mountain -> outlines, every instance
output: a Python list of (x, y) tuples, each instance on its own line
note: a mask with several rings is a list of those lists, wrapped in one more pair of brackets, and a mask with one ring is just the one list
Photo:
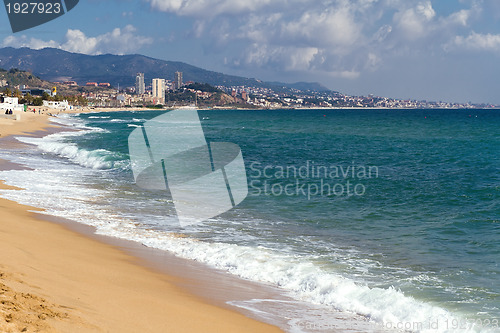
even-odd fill
[(164, 78), (173, 80), (175, 71), (183, 72), (183, 82), (191, 81), (226, 86), (248, 86), (270, 88), (292, 88), (302, 90), (324, 91), (329, 89), (318, 83), (307, 83), (303, 82), (291, 84), (276, 82), (263, 82), (257, 79), (228, 75), (200, 68), (181, 62), (167, 61), (136, 54), (132, 55), (97, 55), (93, 56), (69, 52), (53, 48), (48, 48), (37, 50), (26, 48), (17, 48), (8, 47), (0, 49), (0, 67), (8, 69), (15, 68), (30, 71), (43, 79), (51, 81), (76, 81), (79, 85), (83, 85), (87, 82), (108, 82), (115, 86), (134, 86), (136, 73), (141, 72), (145, 73), (145, 81), (150, 83), (153, 78)]
[(3, 85), (7, 85), (11, 87), (18, 85), (24, 84), (29, 86), (42, 88), (51, 89), (54, 85), (47, 81), (43, 80), (29, 72), (17, 70), (18, 69), (12, 69), (8, 71), (4, 69), (0, 68), (0, 81), (2, 81)]
[[(25, 85), (32, 88), (41, 88), (50, 91), (56, 86), (58, 94), (67, 95), (80, 94), (79, 87), (70, 86), (65, 84), (58, 84), (42, 79), (29, 71), (20, 70), (16, 68), (12, 68), (8, 71), (0, 67), (0, 86), (4, 86), (8, 88), (12, 91), (15, 91), (16, 87), (19, 86)], [(85, 91), (90, 92), (102, 92), (108, 90), (115, 91), (109, 88), (95, 87), (85, 87)]]

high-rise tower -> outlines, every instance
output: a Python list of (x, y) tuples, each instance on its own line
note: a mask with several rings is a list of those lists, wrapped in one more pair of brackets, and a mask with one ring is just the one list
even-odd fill
[(145, 92), (144, 73), (137, 73), (136, 78), (136, 85), (135, 83), (136, 94), (141, 95), (145, 93)]
[(174, 85), (174, 89), (180, 89), (182, 86), (183, 75), (182, 72), (175, 72)]
[(157, 98), (158, 99), (158, 103), (161, 104), (164, 102), (165, 94), (165, 80), (163, 79), (156, 78), (152, 80), (152, 94), (153, 98)]

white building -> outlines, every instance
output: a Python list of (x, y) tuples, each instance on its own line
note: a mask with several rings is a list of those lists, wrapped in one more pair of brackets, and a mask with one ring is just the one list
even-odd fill
[(43, 102), (43, 106), (46, 107), (47, 107), (60, 110), (72, 110), (73, 108), (73, 106), (69, 105), (68, 101), (67, 100), (61, 101), (48, 101), (44, 100)]
[(0, 98), (0, 108), (2, 115), (6, 110), (19, 111), (24, 111), (24, 104), (19, 104), (18, 102), (18, 98), (16, 97), (7, 97), (3, 96), (1, 97)]
[(158, 104), (162, 104), (164, 103), (165, 93), (165, 80), (163, 79), (156, 78), (152, 80), (152, 97), (158, 100)]
[(126, 100), (126, 95), (122, 94), (120, 94), (116, 96), (116, 100), (121, 104), (125, 104)]

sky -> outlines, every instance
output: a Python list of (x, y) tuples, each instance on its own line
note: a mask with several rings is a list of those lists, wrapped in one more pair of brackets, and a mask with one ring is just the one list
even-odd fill
[(34, 28), (13, 34), (10, 28), (5, 10), (0, 10), (0, 46), (41, 48), (50, 47), (86, 54), (140, 54), (164, 60), (182, 61), (205, 69), (268, 81), (296, 82), (300, 81), (319, 82), (330, 89), (353, 95), (369, 95), (435, 101), (489, 103), (500, 104), (500, 0), (494, 0), (211, 0), (81, 0), (73, 10), (55, 20)]

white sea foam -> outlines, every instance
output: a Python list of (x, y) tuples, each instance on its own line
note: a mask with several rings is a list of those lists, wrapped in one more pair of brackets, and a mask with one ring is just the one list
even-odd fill
[(17, 137), (16, 139), (22, 142), (38, 146), (43, 151), (54, 154), (67, 159), (82, 166), (93, 169), (111, 169), (117, 167), (124, 167), (129, 163), (124, 161), (117, 154), (104, 149), (88, 150), (79, 148), (76, 144), (69, 142), (65, 142), (65, 138), (69, 136), (77, 136), (95, 132), (103, 132), (99, 129), (91, 129), (89, 130), (74, 132), (64, 132), (52, 134), (41, 138), (21, 137)]
[[(50, 117), (50, 121), (56, 124), (80, 130), (86, 130), (98, 132), (108, 132), (101, 128), (91, 127), (87, 126), (86, 122), (82, 119), (75, 117), (79, 114), (72, 115), (74, 114), (61, 114), (56, 117)], [(77, 135), (82, 135), (87, 132), (84, 132), (80, 134), (74, 134)]]
[(108, 119), (111, 117), (109, 116), (89, 116), (88, 119)]
[(149, 247), (170, 251), (181, 257), (202, 262), (216, 268), (222, 269), (246, 279), (273, 284), (289, 292), (293, 297), (312, 302), (331, 306), (339, 310), (352, 312), (365, 316), (371, 320), (382, 324), (387, 328), (400, 328), (407, 329), (410, 325), (418, 331), (427, 332), (449, 332), (452, 322), (460, 319), (443, 309), (414, 299), (393, 288), (386, 289), (372, 288), (352, 281), (332, 272), (326, 272), (313, 264), (311, 258), (281, 253), (274, 250), (262, 247), (251, 247), (217, 242), (215, 243), (202, 242), (187, 238), (178, 238), (163, 232), (137, 229), (132, 226), (127, 227), (111, 228), (97, 231), (121, 238), (137, 241)]

